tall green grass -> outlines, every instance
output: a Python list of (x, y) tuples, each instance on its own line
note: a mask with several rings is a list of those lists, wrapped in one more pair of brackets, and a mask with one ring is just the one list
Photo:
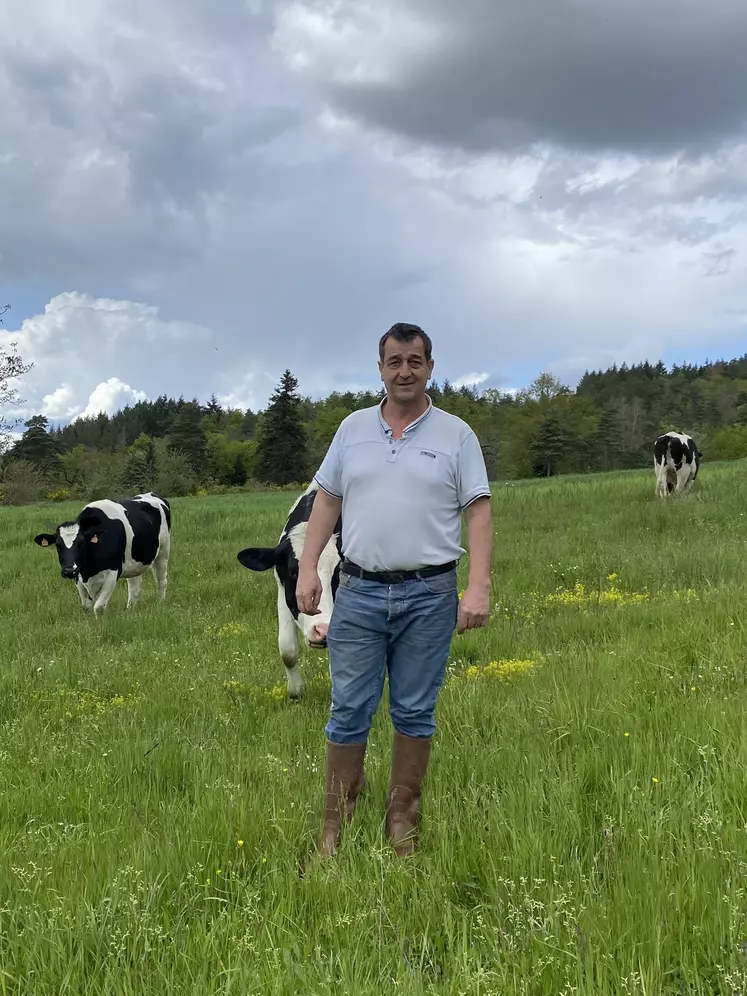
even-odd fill
[(437, 738), (424, 792), (421, 845), (414, 859), (399, 861), (381, 832), (392, 732), (384, 700), (370, 738), (369, 787), (335, 863), (298, 872), (313, 846), (321, 813), (329, 684), (325, 653), (304, 652), (307, 691), (301, 703), (286, 702), (284, 672), (277, 653), (274, 580), (242, 569), (234, 556), (245, 545), (275, 541), (293, 495), (175, 500), (169, 596), (163, 605), (149, 576), (136, 611), (126, 613), (123, 582), (102, 619), (84, 618), (73, 585), (60, 580), (54, 552), (34, 546), (32, 537), (78, 509), (72, 505), (0, 510), (0, 993), (47, 994), (412, 994), (747, 994), (747, 744), (744, 617), (747, 484), (742, 464), (704, 467), (692, 494), (666, 503), (655, 501), (653, 471), (494, 486), (494, 605), (489, 629), (454, 637), (449, 674), (439, 705)]

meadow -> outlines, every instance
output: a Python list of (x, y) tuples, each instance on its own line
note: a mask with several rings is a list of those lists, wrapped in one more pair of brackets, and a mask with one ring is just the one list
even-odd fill
[(70, 504), (0, 510), (0, 994), (115, 996), (239, 994), (525, 996), (544, 994), (747, 994), (747, 725), (745, 721), (746, 478), (744, 462), (703, 466), (693, 493), (664, 504), (654, 499), (654, 470), (494, 485), (495, 540), (492, 617), (489, 628), (455, 637), (424, 794), (420, 851), (405, 862), (393, 856), (382, 830), (391, 730), (384, 699), (370, 738), (368, 788), (335, 862), (298, 873), (316, 838), (322, 806), (329, 683), (326, 653), (304, 651), (306, 694), (299, 704), (286, 701), (284, 671), (276, 650), (275, 580), (241, 569), (235, 554), (246, 545), (275, 542), (293, 494), (175, 499), (169, 593), (162, 605), (149, 575), (137, 610), (125, 613), (126, 585), (121, 582), (103, 619), (84, 618), (73, 583), (60, 580), (55, 553), (35, 547), (31, 538), (80, 508)]

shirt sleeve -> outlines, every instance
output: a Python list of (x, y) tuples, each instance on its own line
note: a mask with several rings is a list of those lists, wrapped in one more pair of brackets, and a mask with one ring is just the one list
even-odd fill
[(342, 439), (344, 431), (342, 422), (336, 432), (324, 458), (314, 477), (319, 486), (332, 497), (339, 499), (343, 498), (342, 475), (342, 455), (343, 443)]
[(464, 509), (478, 498), (483, 497), (491, 497), (486, 466), (478, 438), (470, 428), (461, 445), (458, 461), (458, 478), (457, 483), (459, 506)]

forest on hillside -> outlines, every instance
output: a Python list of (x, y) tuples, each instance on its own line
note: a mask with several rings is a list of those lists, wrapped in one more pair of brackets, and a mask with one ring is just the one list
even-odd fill
[[(356, 409), (378, 403), (384, 392), (336, 392), (319, 401), (304, 397), (291, 370), (286, 370), (264, 411), (222, 408), (214, 396), (205, 402), (163, 396), (129, 406), (110, 416), (104, 413), (55, 427), (41, 413), (25, 421), (23, 436), (3, 453), (0, 464), (0, 499), (5, 505), (72, 498), (84, 500), (151, 489), (170, 496), (273, 487), (296, 488), (311, 478), (342, 419)], [(747, 355), (732, 361), (690, 365), (639, 364), (586, 373), (574, 391), (546, 372), (517, 394), (432, 383), (428, 391), (435, 404), (469, 422), (479, 438), (492, 481), (652, 466), (655, 435), (670, 429), (693, 433), (705, 460), (729, 460), (747, 457)], [(15, 400), (3, 377), (0, 363), (0, 403)], [(19, 358), (5, 355), (5, 372), (14, 361), (16, 374), (26, 371)]]

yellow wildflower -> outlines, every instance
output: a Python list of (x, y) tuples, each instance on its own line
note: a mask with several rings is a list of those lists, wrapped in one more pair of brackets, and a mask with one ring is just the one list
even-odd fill
[(529, 660), (500, 659), (491, 661), (482, 668), (476, 665), (469, 666), (464, 672), (464, 679), (469, 680), (474, 680), (480, 677), (495, 677), (503, 679), (507, 679), (526, 672), (535, 666), (535, 661)]
[(544, 597), (545, 604), (570, 605), (585, 605), (590, 603), (603, 604), (617, 604), (621, 605), (638, 604), (648, 600), (649, 596), (647, 589), (641, 592), (624, 592), (613, 584), (618, 575), (608, 576), (610, 583), (608, 589), (598, 590), (588, 590), (582, 582), (576, 582), (572, 588), (564, 588), (560, 587), (554, 592)]
[(248, 632), (246, 624), (235, 622), (230, 622), (221, 626), (217, 626), (211, 623), (207, 628), (207, 634), (221, 638), (231, 635), (239, 635)]

